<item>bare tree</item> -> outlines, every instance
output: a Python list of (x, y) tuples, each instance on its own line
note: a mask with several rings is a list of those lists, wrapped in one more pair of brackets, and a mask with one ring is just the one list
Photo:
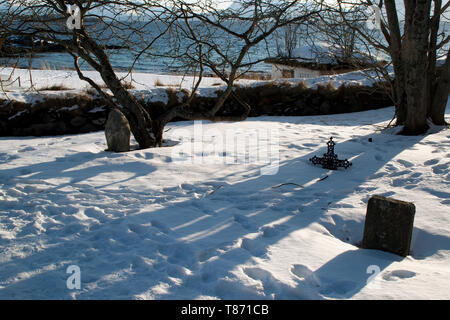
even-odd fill
[[(32, 36), (43, 40), (56, 42), (63, 46), (68, 53), (73, 56), (74, 66), (80, 78), (91, 84), (109, 103), (111, 107), (120, 108), (129, 121), (133, 135), (141, 148), (148, 148), (156, 145), (156, 140), (152, 125), (152, 120), (146, 110), (126, 88), (112, 66), (105, 48), (105, 42), (111, 39), (121, 40), (131, 46), (146, 50), (153, 42), (164, 34), (164, 30), (155, 34), (146, 34), (146, 25), (162, 19), (162, 13), (149, 10), (146, 2), (120, 1), (73, 1), (79, 10), (77, 25), (72, 28), (68, 28), (68, 22), (74, 19), (73, 13), (68, 10), (68, 2), (61, 0), (51, 1), (13, 0), (1, 3), (7, 15), (14, 18), (15, 22), (12, 26), (1, 25), (2, 29), (7, 30), (9, 34), (14, 34), (24, 36)], [(80, 59), (86, 62), (99, 73), (104, 82), (113, 95), (114, 100), (95, 82), (84, 75), (79, 66)], [(145, 48), (139, 47), (140, 38), (144, 38)]]
[[(316, 29), (315, 35), (317, 36), (316, 41), (321, 40), (331, 45), (333, 50), (333, 53), (338, 63), (343, 63), (350, 64), (353, 62), (354, 54), (356, 50), (356, 33), (355, 29), (361, 27), (361, 24), (354, 24), (350, 27), (342, 21), (342, 18), (334, 15), (330, 12), (325, 10), (319, 17), (313, 27)], [(353, 21), (357, 20), (354, 16), (351, 20)], [(354, 15), (358, 13), (350, 12)]]
[[(292, 0), (280, 2), (257, 0), (238, 0), (228, 10), (219, 10), (213, 1), (208, 0), (188, 1), (177, 1), (173, 0), (159, 1), (146, 0), (134, 1), (109, 0), (105, 1), (71, 1), (79, 8), (78, 25), (73, 28), (67, 28), (67, 21), (73, 20), (74, 12), (67, 11), (67, 2), (62, 0), (50, 1), (13, 0), (0, 3), (5, 13), (15, 21), (13, 26), (0, 24), (0, 29), (5, 30), (10, 34), (18, 34), (32, 36), (58, 43), (73, 57), (75, 69), (81, 79), (87, 81), (107, 100), (111, 107), (120, 109), (128, 119), (133, 134), (141, 149), (161, 145), (164, 126), (177, 116), (184, 119), (227, 120), (241, 120), (247, 117), (251, 107), (239, 99), (233, 92), (234, 82), (253, 65), (263, 59), (255, 59), (250, 55), (251, 50), (264, 43), (277, 30), (292, 23), (304, 22), (318, 12), (320, 5), (310, 6), (299, 0)], [(157, 118), (152, 119), (146, 109), (126, 88), (111, 64), (105, 45), (111, 39), (126, 45), (135, 51), (135, 60), (130, 62), (130, 70), (138, 59), (153, 54), (152, 49), (163, 40), (166, 46), (176, 47), (170, 55), (197, 73), (197, 80), (188, 98), (185, 102), (170, 109)], [(218, 98), (214, 106), (207, 110), (195, 110), (190, 106), (201, 81), (205, 70), (210, 70), (226, 83), (226, 88)], [(237, 117), (217, 116), (218, 112), (231, 95), (243, 105), (243, 113)], [(98, 72), (111, 93), (112, 97), (95, 81), (84, 74), (80, 67), (80, 61), (85, 62)], [(152, 32), (146, 27), (153, 24)]]
[[(190, 106), (190, 100), (170, 110), (160, 117), (160, 127), (175, 117), (180, 117), (186, 119), (200, 119), (213, 121), (236, 120), (244, 120), (249, 114), (251, 107), (237, 96), (233, 90), (235, 82), (255, 64), (263, 61), (266, 57), (252, 55), (252, 50), (267, 50), (266, 44), (269, 38), (279, 29), (297, 23), (304, 23), (320, 11), (320, 5), (308, 6), (304, 2), (295, 0), (279, 2), (256, 0), (234, 1), (234, 6), (226, 10), (217, 10), (211, 1), (169, 1), (170, 7), (164, 7), (166, 11), (173, 10), (179, 18), (176, 23), (176, 34), (180, 43), (184, 43), (184, 48), (175, 50), (184, 60), (187, 65), (196, 65), (201, 77), (205, 70), (209, 70), (226, 83), (226, 87), (220, 95), (212, 108), (207, 110), (193, 110)], [(221, 116), (217, 115), (230, 95), (241, 104), (243, 111), (239, 116)]]
[[(385, 75), (385, 80), (390, 81), (392, 85), (392, 94), (396, 108), (397, 125), (404, 125), (402, 134), (414, 135), (426, 132), (428, 128), (427, 118), (431, 120), (435, 125), (445, 125), (445, 108), (450, 90), (450, 73), (449, 48), (444, 47), (450, 42), (450, 36), (443, 27), (442, 18), (450, 10), (450, 1), (434, 0), (410, 1), (404, 1), (402, 6), (398, 1), (363, 1), (351, 0), (347, 1), (337, 0), (337, 5), (330, 5), (327, 10), (343, 21), (347, 27), (352, 29), (361, 41), (367, 46), (386, 53), (390, 58), (394, 74), (394, 79), (391, 78), (387, 70), (380, 70), (380, 74)], [(367, 28), (358, 28), (354, 27), (356, 21), (348, 16), (348, 12), (359, 12), (366, 15), (364, 19), (369, 18), (367, 12), (368, 7), (378, 8), (380, 15), (380, 29), (376, 32)], [(439, 69), (436, 65), (439, 57), (443, 57), (445, 62)]]

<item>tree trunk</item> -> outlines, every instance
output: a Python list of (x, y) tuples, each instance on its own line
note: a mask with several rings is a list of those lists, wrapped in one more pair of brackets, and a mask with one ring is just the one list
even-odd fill
[(394, 84), (394, 100), (396, 111), (396, 125), (404, 125), (407, 118), (407, 95), (405, 89), (405, 73), (403, 57), (402, 39), (396, 5), (395, 1), (386, 1), (385, 3), (388, 23), (390, 33), (386, 40), (389, 42), (389, 53), (391, 57), (393, 65), (395, 77)]
[(406, 121), (407, 115), (407, 97), (405, 87), (404, 77), (399, 70), (398, 72), (395, 72), (394, 89), (393, 87), (394, 93), (395, 112), (396, 116), (396, 125), (404, 125)]
[(111, 68), (111, 70), (107, 67), (102, 66), (101, 76), (104, 81), (112, 92), (119, 104), (123, 107), (123, 111), (129, 122), (133, 134), (141, 149), (155, 147), (157, 143), (152, 130), (152, 122), (148, 113), (123, 86)]
[(438, 78), (436, 87), (432, 101), (432, 105), (430, 115), (430, 117), (434, 124), (439, 125), (446, 125), (445, 118), (445, 111), (448, 99), (450, 92), (450, 52), (449, 52), (445, 63), (442, 69)]
[[(149, 114), (128, 91), (124, 87), (121, 82), (117, 77), (111, 65), (108, 57), (103, 50), (95, 41), (90, 38), (85, 29), (82, 29), (82, 35), (81, 46), (88, 48), (87, 52), (93, 53), (98, 60), (98, 64), (95, 60), (91, 64), (100, 74), (105, 83), (112, 92), (114, 96), (122, 107), (122, 111), (128, 119), (133, 134), (141, 149), (156, 147), (156, 140), (152, 130), (152, 122)], [(91, 56), (86, 56), (82, 49), (78, 53), (87, 61), (92, 60)]]
[(152, 123), (152, 131), (155, 138), (155, 142), (156, 146), (161, 147), (162, 147), (163, 137), (164, 129), (167, 122), (162, 121), (158, 120), (153, 120)]
[(428, 83), (429, 79), (427, 67), (428, 53), (429, 22), (430, 1), (423, 0), (419, 0), (414, 2), (405, 1), (406, 16), (405, 27), (405, 37), (402, 49), (403, 53), (402, 56), (404, 65), (405, 77), (405, 90), (407, 97), (407, 106), (406, 119), (402, 133), (408, 135), (415, 135), (424, 133), (428, 130), (427, 117), (427, 113), (429, 106), (429, 94), (427, 90), (429, 87)]

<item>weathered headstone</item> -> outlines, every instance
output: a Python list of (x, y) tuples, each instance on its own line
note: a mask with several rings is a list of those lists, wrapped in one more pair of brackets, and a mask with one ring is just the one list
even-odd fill
[(117, 109), (113, 109), (109, 114), (107, 122), (105, 128), (105, 134), (107, 142), (108, 147), (108, 151), (119, 152), (126, 152), (130, 150), (130, 126), (128, 121), (121, 111)]
[(390, 198), (379, 196), (374, 196), (369, 199), (367, 209), (362, 247), (368, 249), (376, 249), (390, 252), (402, 256), (407, 256), (409, 253), (412, 234), (415, 211), (414, 204)]

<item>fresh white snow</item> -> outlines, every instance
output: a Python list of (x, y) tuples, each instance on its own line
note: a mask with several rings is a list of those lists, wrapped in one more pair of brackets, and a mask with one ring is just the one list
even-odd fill
[[(104, 132), (53, 137), (0, 138), (0, 299), (450, 299), (450, 130), (433, 127), (433, 134), (411, 137), (394, 135), (393, 129), (383, 130), (393, 116), (393, 107), (361, 113), (305, 117), (259, 117), (236, 123), (182, 122), (172, 123), (167, 127), (165, 147), (117, 154), (106, 152)], [(368, 198), (376, 194), (413, 202), (416, 206), (411, 255), (405, 258), (381, 251), (360, 249)], [(336, 142), (336, 152), (340, 158), (348, 158), (354, 165), (347, 170), (330, 171), (311, 165), (309, 158), (323, 154), (330, 135)], [(67, 288), (67, 267), (77, 265), (81, 273), (81, 289)], [(244, 149), (235, 150), (234, 140), (243, 142)], [(445, 117), (450, 122), (450, 103)]]
[[(5, 67), (0, 69), (0, 77), (3, 81), (3, 86), (0, 91), (0, 99), (13, 100), (32, 104), (37, 101), (42, 101), (44, 97), (50, 97), (66, 95), (75, 95), (84, 92), (92, 87), (86, 82), (79, 80), (75, 71), (51, 70), (38, 70), (14, 69)], [(160, 101), (164, 103), (168, 101), (167, 89), (183, 89), (191, 92), (198, 78), (192, 76), (162, 75), (143, 73), (118, 73), (118, 77), (124, 81), (133, 85), (131, 92), (152, 102)], [(314, 88), (320, 85), (326, 85), (331, 82), (336, 87), (343, 85), (372, 85), (376, 80), (376, 73), (368, 70), (362, 70), (341, 74), (329, 75), (313, 78), (282, 79), (275, 81), (264, 81), (240, 79), (234, 83), (240, 86), (259, 86), (274, 82), (295, 85), (302, 81), (309, 87)], [(217, 77), (203, 77), (198, 93), (202, 96), (215, 97), (218, 91), (224, 89), (225, 83)], [(101, 85), (103, 85), (100, 75), (94, 71), (84, 71), (83, 73)], [(50, 88), (55, 85), (66, 88), (58, 91), (41, 90)]]

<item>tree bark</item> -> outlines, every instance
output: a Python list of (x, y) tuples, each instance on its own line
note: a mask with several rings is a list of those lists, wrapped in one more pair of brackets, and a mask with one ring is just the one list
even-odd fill
[(438, 78), (436, 87), (432, 101), (432, 105), (431, 110), (430, 117), (434, 124), (439, 125), (446, 125), (445, 118), (445, 112), (446, 106), (450, 92), (450, 52), (448, 52), (447, 58)]
[(396, 5), (395, 1), (386, 1), (385, 3), (387, 16), (387, 20), (390, 32), (389, 35), (385, 35), (388, 42), (389, 53), (391, 57), (393, 65), (395, 77), (394, 84), (394, 100), (396, 111), (396, 125), (404, 125), (407, 118), (407, 97), (405, 87), (405, 74), (403, 56), (401, 31), (400, 28)]
[[(117, 101), (122, 107), (122, 111), (128, 119), (133, 134), (141, 149), (155, 147), (157, 143), (152, 127), (152, 121), (149, 114), (129, 92), (124, 87), (116, 75), (112, 67), (108, 57), (100, 46), (90, 38), (85, 29), (83, 29), (81, 35), (80, 47), (85, 47), (87, 52), (93, 53), (98, 60), (98, 63), (90, 63), (100, 73), (101, 77), (105, 83), (112, 92)], [(78, 53), (86, 60), (93, 59), (85, 54), (84, 50), (79, 47)]]
[(416, 1), (405, 1), (406, 16), (405, 25), (405, 37), (403, 43), (403, 57), (405, 76), (405, 90), (407, 97), (407, 106), (406, 119), (402, 133), (406, 135), (415, 135), (425, 133), (428, 129), (427, 118), (429, 102), (428, 82), (429, 78), (427, 67), (428, 63), (428, 42), (430, 22), (429, 17), (431, 1), (422, 0)]

